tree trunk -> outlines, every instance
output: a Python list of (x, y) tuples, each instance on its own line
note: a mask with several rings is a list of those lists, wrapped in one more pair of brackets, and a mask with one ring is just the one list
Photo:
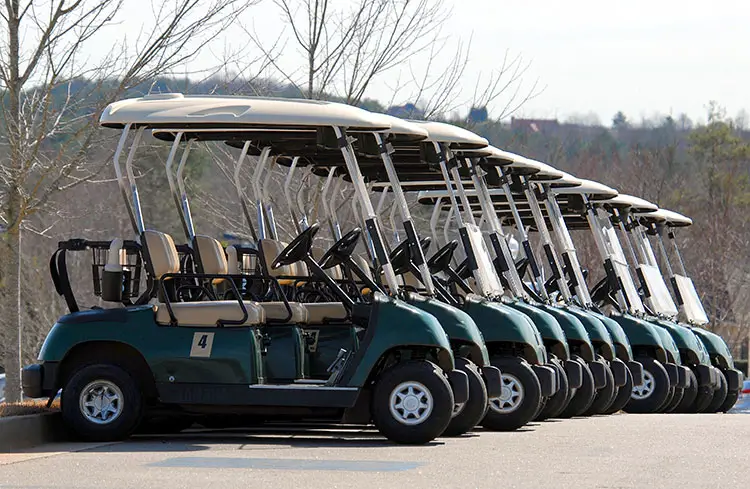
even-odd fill
[(21, 401), (21, 382), (20, 378), (21, 364), (20, 297), (20, 240), (19, 227), (15, 226), (4, 233), (0, 241), (0, 312), (0, 338), (2, 344), (0, 364), (5, 368), (6, 377), (5, 396), (7, 402)]

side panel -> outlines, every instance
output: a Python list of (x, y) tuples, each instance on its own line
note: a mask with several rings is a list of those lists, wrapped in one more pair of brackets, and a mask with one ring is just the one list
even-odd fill
[(553, 348), (564, 361), (570, 359), (570, 350), (567, 335), (557, 317), (547, 310), (545, 306), (537, 305), (532, 305), (518, 301), (508, 302), (508, 306), (521, 312), (530, 318), (540, 333), (544, 341), (548, 345), (552, 344), (558, 348)]
[(613, 314), (612, 319), (616, 321), (623, 329), (632, 348), (641, 347), (652, 349), (656, 352), (656, 359), (660, 361), (667, 361), (667, 353), (661, 336), (653, 325), (644, 321), (627, 314)]
[(621, 360), (625, 361), (629, 361), (633, 359), (632, 349), (628, 338), (621, 325), (612, 319), (604, 315), (594, 311), (588, 311), (589, 314), (599, 319), (607, 329), (618, 351), (621, 352)]
[(703, 343), (709, 354), (712, 362), (723, 368), (734, 368), (733, 358), (729, 349), (725, 341), (719, 335), (698, 327), (693, 327), (693, 331)]
[(400, 347), (417, 346), (437, 349), (441, 361), (439, 366), (445, 371), (452, 371), (455, 367), (448, 337), (436, 318), (430, 314), (399, 300), (385, 299), (377, 299), (373, 304), (367, 333), (351, 363), (351, 372), (343, 373), (344, 385), (360, 387), (364, 385), (382, 355), (389, 351)]
[(616, 354), (613, 340), (609, 332), (601, 320), (596, 316), (587, 311), (578, 308), (573, 306), (568, 306), (563, 309), (578, 319), (584, 327), (590, 338), (592, 343), (598, 348), (602, 356), (608, 360), (615, 360)]
[(258, 360), (260, 356), (255, 328), (248, 327), (236, 328), (196, 328), (161, 326), (156, 324), (152, 307), (122, 309), (122, 320), (95, 321), (96, 316), (87, 311), (75, 314), (89, 314), (84, 322), (78, 322), (74, 314), (66, 316), (52, 328), (45, 341), (40, 354), (40, 361), (62, 361), (69, 350), (79, 344), (91, 341), (115, 341), (131, 346), (141, 353), (149, 365), (157, 382), (180, 382), (246, 384), (257, 383), (261, 376)]
[(408, 304), (427, 312), (435, 317), (448, 335), (451, 341), (473, 346), (472, 350), (478, 353), (472, 356), (472, 360), (480, 366), (489, 366), (489, 357), (483, 336), (473, 319), (465, 312), (448, 304), (446, 304), (435, 299), (417, 300), (410, 300)]
[(683, 358), (683, 361), (691, 363), (695, 361), (701, 364), (709, 365), (710, 361), (702, 353), (697, 336), (688, 328), (671, 321), (660, 319), (652, 319), (650, 321), (667, 331), (676, 345), (678, 350), (686, 352), (688, 358)]
[(492, 343), (513, 343), (523, 346), (528, 355), (527, 360), (533, 363), (546, 363), (547, 357), (541, 336), (531, 320), (525, 315), (505, 304), (469, 298), (464, 305), (465, 310), (478, 326), (489, 348)]

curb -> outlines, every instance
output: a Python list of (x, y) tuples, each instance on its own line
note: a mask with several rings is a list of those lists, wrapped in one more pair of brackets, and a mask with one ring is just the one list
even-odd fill
[(48, 443), (66, 440), (60, 412), (39, 414), (0, 418), (0, 453), (7, 453)]

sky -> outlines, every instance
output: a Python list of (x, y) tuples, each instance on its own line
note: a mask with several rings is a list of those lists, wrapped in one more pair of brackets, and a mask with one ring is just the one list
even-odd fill
[[(445, 0), (452, 10), (443, 34), (453, 41), (471, 39), (470, 63), (462, 79), (463, 99), (470, 99), (478, 73), (484, 76), (500, 67), (502, 54), (520, 55), (530, 66), (524, 77), (522, 91), (538, 81), (541, 93), (523, 105), (515, 116), (567, 119), (590, 115), (608, 125), (616, 111), (623, 111), (632, 122), (656, 116), (687, 114), (693, 121), (705, 120), (707, 102), (716, 100), (732, 118), (744, 109), (750, 110), (750, 50), (748, 22), (750, 18), (750, 3), (736, 0), (688, 1), (661, 0), (616, 2), (585, 0), (510, 2), (495, 0)], [(284, 30), (284, 24), (272, 0), (264, 0), (244, 13), (240, 21), (270, 42)], [(206, 67), (215, 62), (218, 53), (239, 46), (249, 49), (242, 30), (235, 26), (212, 40), (211, 48), (191, 63), (191, 69)], [(408, 68), (401, 66), (374, 83), (367, 95), (385, 101), (393, 99), (393, 84)], [(128, 8), (125, 20), (111, 36), (136, 35), (142, 12), (137, 8)], [(288, 47), (285, 51), (285, 65), (293, 65), (300, 59), (298, 51)], [(133, 7), (149, 0), (126, 0), (126, 6)], [(419, 67), (420, 59), (413, 59), (413, 65)], [(495, 104), (503, 105), (502, 96)]]

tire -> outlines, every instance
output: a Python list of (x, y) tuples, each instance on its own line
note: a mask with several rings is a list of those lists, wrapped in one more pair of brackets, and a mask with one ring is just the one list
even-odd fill
[(676, 388), (674, 395), (669, 403), (666, 404), (662, 410), (663, 413), (673, 413), (677, 408), (680, 404), (685, 394), (685, 388)]
[(711, 401), (703, 412), (706, 413), (714, 413), (718, 412), (725, 400), (727, 396), (728, 392), (728, 384), (724, 375), (720, 370), (719, 373), (720, 387), (714, 393), (713, 397)]
[(657, 411), (657, 412), (661, 413), (665, 413), (667, 408), (670, 406), (676, 394), (677, 389), (678, 388), (674, 386), (670, 386), (668, 394), (667, 397), (663, 404), (661, 405)]
[(583, 381), (581, 387), (576, 389), (568, 404), (558, 417), (563, 418), (569, 418), (582, 415), (590, 406), (594, 399), (596, 389), (595, 388), (593, 375), (586, 362), (579, 357), (576, 357), (575, 360), (582, 364)]
[(504, 356), (492, 358), (492, 365), (500, 368), (503, 384), (503, 396), (489, 400), (489, 408), (481, 424), (485, 428), (496, 431), (513, 431), (532, 421), (538, 409), (541, 399), (541, 388), (539, 380), (529, 364), (524, 359), (517, 357)]
[(631, 397), (624, 410), (630, 413), (656, 413), (666, 401), (670, 391), (670, 386), (668, 374), (660, 362), (650, 357), (643, 357), (635, 359), (643, 364), (644, 383), (639, 386), (635, 384), (631, 392)]
[(688, 373), (688, 387), (683, 390), (683, 395), (681, 400), (674, 410), (671, 412), (680, 413), (687, 413), (692, 412), (692, 407), (695, 401), (698, 391), (697, 377), (691, 369)]
[(615, 398), (611, 404), (604, 410), (604, 414), (613, 414), (622, 410), (627, 404), (629, 402), (633, 386), (633, 380), (632, 375), (629, 369), (626, 369), (626, 384), (618, 388)]
[(733, 408), (739, 398), (740, 390), (734, 390), (732, 391), (728, 391), (727, 395), (724, 401), (717, 412), (727, 412)]
[(688, 412), (693, 413), (704, 413), (713, 399), (715, 390), (710, 386), (704, 386), (698, 388), (697, 394), (694, 402), (688, 411)]
[(597, 390), (590, 406), (582, 413), (586, 416), (589, 416), (599, 414), (605, 414), (606, 409), (612, 404), (616, 394), (616, 388), (613, 373), (607, 364), (605, 364), (605, 386)]
[(459, 407), (460, 411), (453, 416), (448, 426), (442, 436), (458, 436), (468, 432), (480, 423), (485, 414), (488, 404), (488, 396), (486, 386), (477, 366), (468, 359), (461, 357), (455, 357), (456, 369), (466, 372), (469, 379), (469, 397), (468, 401)]
[(141, 421), (143, 413), (143, 398), (137, 382), (122, 367), (106, 364), (96, 364), (82, 367), (72, 375), (63, 387), (61, 402), (62, 419), (75, 436), (86, 441), (116, 441), (124, 439), (132, 434)]
[(453, 393), (446, 377), (438, 366), (426, 360), (399, 363), (389, 368), (379, 375), (374, 388), (371, 407), (373, 421), (378, 430), (388, 439), (398, 444), (425, 444), (435, 439), (444, 432), (451, 420), (454, 404)]
[(571, 395), (567, 376), (563, 368), (558, 361), (550, 362), (558, 372), (558, 375), (560, 382), (559, 390), (552, 396), (547, 398), (542, 409), (534, 419), (540, 421), (551, 418), (557, 417), (567, 405), (567, 403)]

